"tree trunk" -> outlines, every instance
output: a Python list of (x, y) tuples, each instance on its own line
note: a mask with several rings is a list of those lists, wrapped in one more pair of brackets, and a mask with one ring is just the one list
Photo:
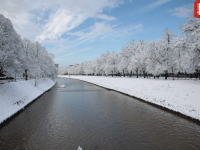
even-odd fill
[(1, 70), (3, 70), (1, 66), (0, 70), (0, 74), (1, 80), (0, 81), (2, 82), (3, 71)]
[(123, 74), (125, 78), (125, 76), (124, 71), (123, 69)]
[(27, 69), (25, 69), (25, 80), (27, 80)]
[(112, 78), (113, 76), (113, 70), (112, 72)]
[(37, 76), (35, 76), (35, 87), (37, 83)]
[(145, 77), (145, 71), (143, 71), (144, 79)]
[(166, 70), (165, 75), (165, 80), (167, 80), (168, 74)]
[(138, 71), (136, 71), (137, 75), (137, 79), (138, 77)]
[(131, 79), (132, 73), (132, 72), (131, 70), (130, 77)]

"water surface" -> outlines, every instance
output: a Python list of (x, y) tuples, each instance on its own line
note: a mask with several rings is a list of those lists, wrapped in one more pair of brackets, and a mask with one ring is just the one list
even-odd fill
[(56, 85), (18, 115), (2, 126), (0, 126), (0, 149), (4, 150), (11, 149), (21, 150), (25, 149), (32, 150), (76, 150), (79, 145), (85, 150), (138, 150), (152, 149), (156, 150), (173, 149), (189, 150), (196, 149), (200, 149), (200, 125), (178, 116), (174, 114), (140, 101), (134, 99), (116, 92), (107, 90), (103, 88), (81, 81), (69, 79), (58, 78)]

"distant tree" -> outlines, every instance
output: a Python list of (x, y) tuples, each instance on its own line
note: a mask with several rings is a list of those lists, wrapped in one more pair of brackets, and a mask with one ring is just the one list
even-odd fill
[(200, 70), (200, 33), (200, 19), (194, 17), (194, 14), (192, 14), (192, 15), (187, 21), (185, 24), (180, 25), (181, 31), (181, 33), (186, 35), (186, 37), (184, 41), (183, 42), (185, 43), (184, 46), (187, 47), (187, 51), (183, 57), (182, 62), (182, 67), (188, 72), (192, 73)]
[(148, 46), (147, 53), (148, 56), (147, 61), (147, 72), (148, 72), (154, 75), (154, 77), (160, 75), (162, 72), (162, 68), (161, 70), (162, 66), (161, 67), (162, 63), (160, 59), (160, 57), (158, 53), (158, 45), (156, 41), (151, 41), (150, 43), (149, 41), (147, 48)]
[(102, 74), (105, 74), (105, 69), (107, 60), (110, 54), (110, 53), (108, 50), (105, 54), (104, 52), (100, 57), (101, 63), (101, 68), (99, 69), (103, 70)]
[(118, 68), (116, 68), (120, 71), (118, 72), (122, 72), (125, 78), (125, 73), (128, 73), (128, 66), (130, 61), (131, 55), (131, 49), (127, 46), (123, 46), (121, 50), (118, 54), (119, 61), (118, 66)]
[(105, 68), (105, 71), (106, 75), (112, 74), (113, 77), (113, 74), (117, 74), (118, 72), (117, 68), (118, 62), (118, 58), (117, 53), (113, 51), (108, 57), (107, 60)]
[(163, 36), (161, 38), (158, 43), (159, 48), (158, 49), (158, 53), (160, 60), (160, 61), (162, 68), (159, 69), (161, 69), (164, 74), (165, 72), (165, 79), (167, 79), (168, 75), (169, 72), (173, 73), (175, 68), (175, 61), (176, 63), (175, 58), (176, 60), (177, 56), (174, 49), (175, 49), (174, 46), (174, 39), (175, 35), (170, 29), (166, 28), (166, 29)]

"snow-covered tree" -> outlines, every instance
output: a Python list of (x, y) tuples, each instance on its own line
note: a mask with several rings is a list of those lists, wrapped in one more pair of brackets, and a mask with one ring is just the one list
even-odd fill
[(112, 74), (113, 77), (113, 74), (117, 74), (118, 72), (117, 68), (118, 64), (118, 58), (117, 53), (113, 51), (108, 57), (107, 60), (105, 68), (105, 71), (106, 75)]
[(127, 46), (123, 46), (121, 50), (118, 54), (118, 60), (119, 58), (118, 67), (119, 72), (122, 72), (125, 78), (125, 73), (128, 73), (128, 68), (131, 58), (131, 54), (132, 52), (130, 46), (126, 45)]
[(145, 77), (146, 69), (146, 58), (147, 60), (146, 51), (146, 47), (147, 43), (143, 40), (140, 40), (138, 44), (135, 44), (133, 51), (134, 49), (134, 53), (131, 58), (130, 61), (128, 68), (130, 70), (134, 70), (136, 72), (137, 76), (138, 79), (138, 74), (139, 72), (143, 72), (144, 77)]
[(101, 64), (100, 70), (102, 70), (102, 74), (105, 74), (105, 69), (107, 60), (110, 54), (110, 52), (108, 51), (105, 53), (101, 54), (100, 58)]
[(183, 57), (183, 62), (182, 66), (187, 72), (192, 73), (200, 70), (200, 19), (196, 18), (193, 13), (192, 16), (188, 19), (186, 23), (180, 26), (181, 28), (181, 33), (186, 35), (186, 38), (184, 42), (185, 44), (186, 42), (185, 46), (187, 46), (187, 52)]
[(151, 41), (150, 43), (149, 41), (147, 48), (148, 46), (147, 53), (148, 57), (147, 59), (147, 63), (146, 61), (147, 65), (147, 72), (148, 72), (154, 75), (154, 77), (160, 75), (162, 73), (162, 69), (160, 68), (162, 68), (161, 64), (163, 63), (159, 62), (162, 60), (159, 59), (158, 50), (158, 49), (156, 41)]
[(30, 42), (32, 41), (26, 38), (23, 41), (14, 29), (12, 24), (11, 21), (0, 14), (0, 75), (4, 74), (5, 75), (11, 77), (16, 77), (17, 74), (21, 74), (21, 76), (24, 72), (25, 75), (26, 81), (28, 76), (34, 76), (36, 80), (37, 81), (40, 77), (44, 77), (51, 76), (53, 80), (56, 76), (56, 72), (55, 65), (53, 59), (52, 54), (49, 54), (47, 50), (43, 47), (41, 45), (39, 42)]
[(159, 61), (161, 64), (161, 68), (160, 68), (163, 73), (165, 73), (165, 79), (167, 79), (168, 75), (168, 73), (174, 73), (176, 68), (176, 56), (177, 56), (175, 51), (174, 48), (175, 50), (174, 39), (175, 35), (170, 29), (166, 28), (166, 29), (163, 36), (161, 38), (158, 42), (158, 53), (160, 61)]
[(20, 58), (22, 49), (23, 48), (22, 41), (20, 37), (15, 30), (10, 20), (6, 18), (2, 15), (0, 13), (0, 73), (1, 75), (4, 74), (12, 76), (20, 67), (22, 62), (22, 59)]
[(102, 68), (103, 63), (101, 59), (101, 56), (100, 58), (96, 58), (95, 61), (95, 75), (99, 75), (104, 73), (103, 69)]

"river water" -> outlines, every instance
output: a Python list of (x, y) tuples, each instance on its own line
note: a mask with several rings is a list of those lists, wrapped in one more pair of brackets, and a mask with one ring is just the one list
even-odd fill
[(0, 126), (0, 150), (14, 150), (12, 149), (20, 150), (26, 149), (31, 150), (77, 150), (79, 145), (85, 150), (139, 150), (152, 149), (156, 150), (173, 149), (189, 150), (196, 149), (200, 149), (200, 126), (198, 123), (192, 122), (184, 118), (137, 100), (113, 91), (107, 90), (103, 88), (81, 81), (69, 79), (58, 78), (55, 86), (48, 92), (43, 95), (18, 115)]

